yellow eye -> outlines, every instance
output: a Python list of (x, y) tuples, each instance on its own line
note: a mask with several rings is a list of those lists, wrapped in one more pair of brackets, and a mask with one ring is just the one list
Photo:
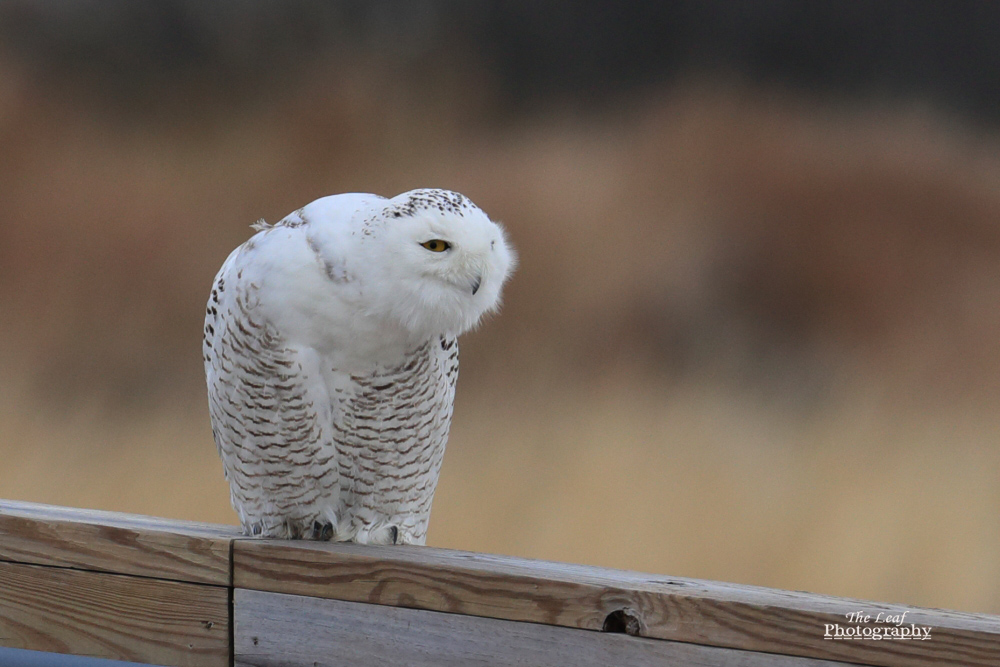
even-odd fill
[(426, 242), (419, 244), (423, 247), (433, 252), (443, 252), (450, 249), (451, 245), (449, 242), (439, 239), (433, 239)]

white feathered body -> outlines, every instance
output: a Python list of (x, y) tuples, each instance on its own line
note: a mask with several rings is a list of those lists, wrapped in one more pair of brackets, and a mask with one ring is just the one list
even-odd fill
[[(415, 191), (390, 200), (372, 195), (340, 195), (317, 200), (271, 227), (266, 226), (229, 256), (215, 279), (207, 309), (203, 347), (213, 433), (231, 489), (232, 502), (247, 534), (275, 537), (351, 540), (366, 543), (423, 543), (449, 430), (458, 370), (458, 336), (497, 306), (501, 287), (515, 261), (499, 227), (461, 195), (444, 191)], [(428, 253), (420, 244), (428, 238), (450, 237), (448, 253)]]

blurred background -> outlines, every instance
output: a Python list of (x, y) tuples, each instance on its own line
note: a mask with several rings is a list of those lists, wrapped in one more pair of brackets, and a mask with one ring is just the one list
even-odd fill
[(432, 520), (429, 544), (914, 604), (1000, 613), (1000, 109), (1000, 5), (990, 2), (550, 2), (465, 0), (317, 2), (295, 1), (96, 0), (55, 3), (6, 0), (0, 9), (0, 497), (235, 524), (210, 431), (200, 350), (203, 309), (214, 273), (259, 217), (272, 222), (317, 197), (349, 190), (394, 195), (419, 186), (458, 189), (506, 225), (522, 259), (499, 315), (465, 338), (455, 418)]

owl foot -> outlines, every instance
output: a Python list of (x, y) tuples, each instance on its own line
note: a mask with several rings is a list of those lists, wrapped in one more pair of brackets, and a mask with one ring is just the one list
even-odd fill
[(258, 521), (247, 524), (244, 524), (243, 530), (245, 534), (251, 537), (264, 538), (285, 538), (298, 539), (298, 535), (291, 522), (269, 523), (262, 521)]
[(379, 545), (395, 545), (401, 543), (403, 535), (399, 528), (393, 524), (386, 526), (382, 526), (368, 533), (366, 541), (368, 544)]
[(245, 534), (252, 537), (269, 538), (273, 539), (312, 540), (329, 541), (335, 538), (336, 531), (334, 522), (329, 517), (330, 513), (324, 511), (305, 517), (283, 517), (267, 516), (251, 522), (244, 522), (243, 529)]
[(288, 519), (285, 520), (285, 528), (288, 538), (294, 540), (302, 539), (305, 534), (304, 526), (299, 521)]

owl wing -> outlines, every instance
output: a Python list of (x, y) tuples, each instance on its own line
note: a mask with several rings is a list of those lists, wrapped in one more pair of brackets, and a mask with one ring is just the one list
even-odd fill
[(318, 353), (310, 349), (288, 344), (261, 314), (257, 297), (258, 285), (243, 278), (239, 248), (226, 261), (215, 280), (207, 309), (203, 345), (213, 435), (230, 482), (233, 505), (247, 534), (281, 537), (300, 537), (335, 526), (339, 490), (339, 475), (333, 442), (330, 398), (320, 373)]

